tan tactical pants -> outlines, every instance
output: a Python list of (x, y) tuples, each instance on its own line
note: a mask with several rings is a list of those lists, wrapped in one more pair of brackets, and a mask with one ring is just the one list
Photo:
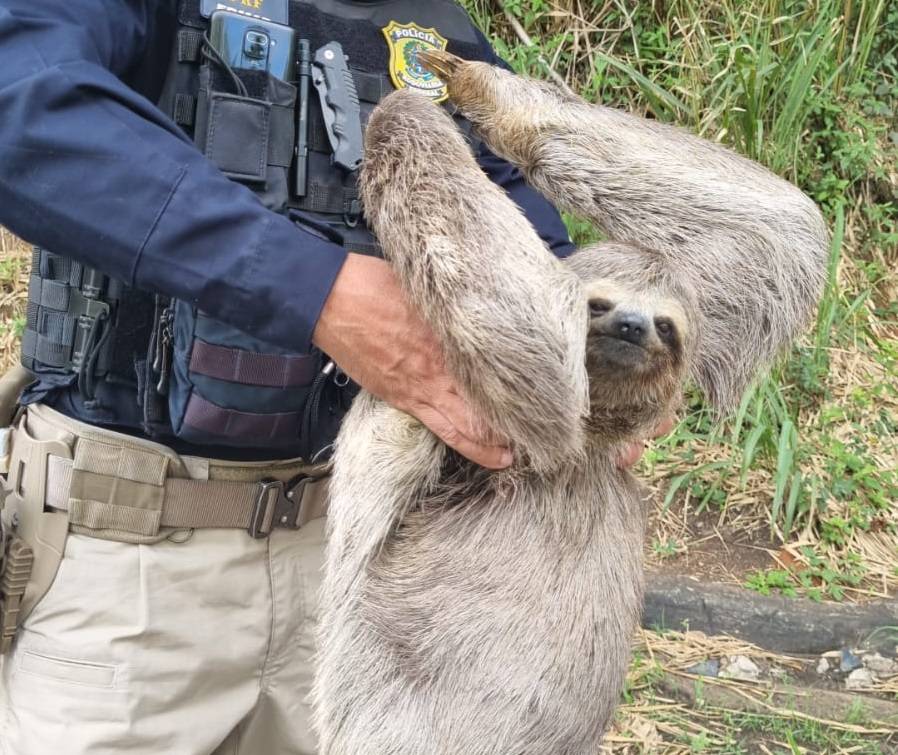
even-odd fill
[(55, 581), (21, 626), (12, 652), (0, 661), (0, 754), (5, 755), (109, 755), (127, 752), (152, 755), (312, 755), (316, 750), (307, 698), (311, 684), (317, 593), (323, 559), (325, 519), (316, 519), (298, 531), (276, 530), (266, 539), (255, 540), (242, 530), (208, 529), (173, 533), (170, 538), (151, 544), (123, 543), (70, 533)]

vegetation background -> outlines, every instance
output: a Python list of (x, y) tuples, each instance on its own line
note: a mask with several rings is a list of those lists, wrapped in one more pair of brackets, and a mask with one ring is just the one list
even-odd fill
[[(758, 541), (787, 543), (784, 568), (750, 576), (753, 587), (834, 599), (886, 593), (898, 585), (898, 366), (898, 83), (898, 4), (872, 0), (754, 0), (621, 2), (617, 0), (512, 0), (502, 3), (467, 0), (468, 7), (500, 52), (518, 71), (545, 78), (553, 71), (587, 99), (674, 123), (740, 151), (800, 186), (821, 205), (833, 231), (829, 283), (814, 328), (782, 364), (748, 393), (736, 415), (720, 425), (694, 395), (677, 432), (653, 449), (645, 467), (661, 494), (661, 512), (711, 513), (716, 524), (738, 521), (742, 531), (766, 527)], [(654, 548), (657, 556), (676, 556), (687, 544), (662, 530)], [(570, 218), (571, 231), (580, 242), (594, 234), (588, 226)]]
[[(642, 0), (463, 0), (501, 55), (519, 71), (541, 78), (561, 78), (586, 98), (681, 126), (740, 151), (799, 185), (821, 204), (833, 232), (828, 286), (813, 329), (773, 372), (746, 395), (736, 415), (719, 424), (696, 395), (691, 396), (677, 431), (649, 449), (641, 471), (655, 491), (656, 513), (649, 549), (655, 568), (738, 582), (750, 589), (845, 602), (889, 595), (898, 588), (898, 158), (898, 3), (885, 0)], [(637, 656), (623, 709), (607, 747), (617, 753), (898, 753), (894, 729), (873, 720), (862, 702), (846, 716), (807, 715), (771, 702), (764, 690), (753, 690), (762, 707), (710, 704), (698, 686), (684, 701), (662, 683), (666, 673), (681, 674), (696, 661), (739, 653), (792, 673), (797, 664), (734, 641), (665, 632), (645, 632), (637, 641)], [(26, 246), (0, 228), (0, 367), (13, 362), (23, 327), (28, 270)], [(577, 219), (568, 218), (575, 240), (587, 241), (595, 232)], [(898, 681), (877, 691), (898, 700)]]
[[(679, 125), (737, 150), (797, 184), (821, 205), (833, 231), (828, 285), (813, 328), (775, 370), (748, 392), (735, 416), (718, 423), (696, 394), (691, 396), (677, 431), (650, 449), (642, 468), (656, 495), (655, 527), (649, 547), (655, 568), (738, 582), (750, 589), (822, 600), (850, 601), (894, 594), (898, 581), (898, 160), (898, 3), (881, 0), (659, 0), (635, 2), (620, 0), (466, 0), (466, 5), (501, 55), (520, 73), (563, 81), (587, 99)], [(734, 721), (724, 713), (709, 727), (696, 729), (649, 713), (657, 741), (628, 739), (626, 718), (619, 733), (622, 751), (671, 752), (898, 752), (895, 740), (806, 725), (789, 716)], [(595, 231), (573, 217), (568, 223), (576, 241), (590, 240)], [(645, 635), (641, 640), (644, 653), (664, 635)], [(653, 687), (643, 679), (634, 700), (639, 701)]]

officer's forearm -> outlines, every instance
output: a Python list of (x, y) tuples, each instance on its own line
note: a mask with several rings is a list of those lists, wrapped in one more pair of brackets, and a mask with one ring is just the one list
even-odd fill
[(439, 346), (432, 331), (408, 303), (395, 274), (384, 260), (351, 254), (339, 275), (315, 331), (315, 343), (335, 360), (347, 374), (368, 391), (419, 420), (448, 445), (482, 466), (499, 469), (509, 466), (512, 460), (510, 451), (491, 438), (480, 417), (476, 417), (454, 381), (447, 373)]

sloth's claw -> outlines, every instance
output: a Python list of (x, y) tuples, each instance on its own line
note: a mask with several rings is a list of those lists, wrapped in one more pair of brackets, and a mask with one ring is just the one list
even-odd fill
[(418, 59), (424, 66), (427, 69), (438, 76), (446, 83), (451, 83), (454, 78), (458, 74), (465, 62), (462, 58), (441, 50), (432, 49), (418, 52)]

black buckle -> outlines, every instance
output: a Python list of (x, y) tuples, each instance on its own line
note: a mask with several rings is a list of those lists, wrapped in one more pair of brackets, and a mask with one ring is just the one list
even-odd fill
[(268, 537), (275, 528), (298, 530), (306, 523), (307, 508), (305, 491), (308, 483), (316, 481), (317, 478), (307, 475), (300, 475), (286, 482), (270, 479), (261, 481), (259, 492), (248, 529), (249, 534), (254, 538), (261, 539)]
[(344, 205), (344, 223), (350, 228), (354, 228), (358, 226), (360, 217), (362, 212), (362, 209), (360, 200), (356, 198), (345, 200)]
[(74, 342), (72, 346), (72, 353), (69, 363), (70, 369), (80, 370), (84, 361), (88, 356), (96, 341), (98, 322), (109, 319), (111, 312), (111, 306), (104, 301), (86, 296), (78, 289), (71, 289), (70, 310), (76, 317), (77, 328), (74, 335)]

